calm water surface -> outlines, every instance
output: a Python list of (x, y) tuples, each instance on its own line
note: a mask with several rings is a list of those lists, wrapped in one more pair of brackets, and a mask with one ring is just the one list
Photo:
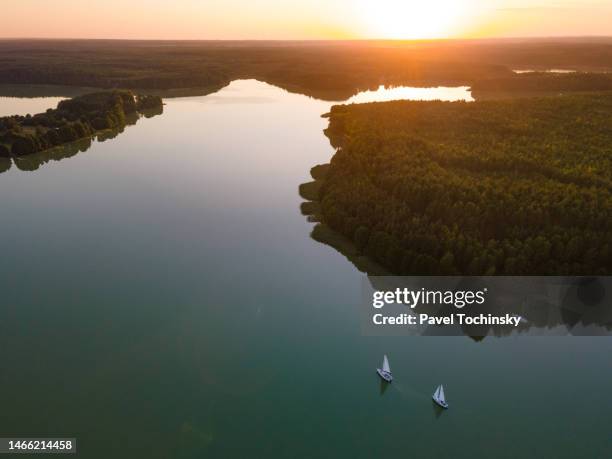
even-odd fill
[(567, 74), (571, 73), (575, 73), (578, 71), (571, 69), (546, 69), (542, 70), (528, 69), (515, 69), (517, 70), (513, 70), (513, 72), (518, 74), (529, 73), (541, 72), (548, 73)]
[(60, 100), (66, 99), (63, 97), (32, 97), (28, 98), (16, 97), (8, 97), (0, 96), (0, 117), (14, 115), (24, 115), (31, 114), (31, 115), (44, 112), (49, 108), (55, 108)]
[(474, 101), (469, 87), (427, 87), (423, 88), (419, 87), (390, 87), (386, 88), (381, 85), (377, 90), (369, 91), (363, 91), (348, 99), (345, 103), (362, 103), (403, 99), (410, 100), (437, 100), (456, 101), (460, 100), (467, 101)]
[[(309, 238), (311, 226), (299, 212), (298, 185), (309, 179), (309, 167), (328, 160), (333, 152), (322, 132), (329, 104), (254, 81), (236, 81), (213, 96), (167, 100), (163, 115), (140, 121), (118, 136), (65, 160), (50, 162), (30, 173), (14, 167), (0, 175), (0, 194), (3, 198), (0, 331), (2, 363), (0, 400), (2, 436), (77, 436), (79, 457), (94, 458), (392, 457), (491, 458), (541, 457), (562, 458), (609, 458), (612, 450), (612, 395), (612, 340), (605, 338), (488, 338), (478, 343), (466, 338), (374, 338), (361, 336), (357, 305), (362, 275), (340, 253)], [(387, 352), (396, 379), (384, 392), (374, 370)], [(442, 382), (452, 409), (440, 414), (433, 408), (430, 394)], [(16, 109), (3, 100), (2, 110), (13, 113)]]

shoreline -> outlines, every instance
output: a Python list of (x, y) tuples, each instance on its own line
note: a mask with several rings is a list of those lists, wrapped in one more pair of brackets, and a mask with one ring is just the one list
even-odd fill
[(126, 126), (136, 123), (141, 116), (149, 117), (163, 113), (163, 100), (158, 96), (135, 94), (129, 91), (111, 91), (91, 93), (60, 101), (56, 108), (32, 115), (17, 115), (0, 117), (0, 156), (13, 159), (47, 151), (82, 139), (105, 136), (105, 132), (122, 131)]
[(45, 84), (28, 84), (0, 83), (0, 97), (15, 97), (24, 98), (47, 97), (60, 97), (71, 98), (97, 92), (128, 91), (138, 94), (158, 96), (162, 98), (173, 98), (184, 97), (205, 96), (216, 92), (222, 89), (232, 82), (225, 83), (227, 84), (211, 85), (199, 87), (160, 89), (134, 88), (113, 88), (63, 85)]
[(360, 271), (370, 276), (386, 276), (393, 275), (387, 269), (361, 252), (353, 241), (333, 229), (325, 223), (322, 215), (318, 193), (323, 183), (329, 167), (329, 163), (314, 166), (310, 172), (313, 181), (304, 183), (299, 186), (299, 194), (305, 201), (301, 203), (300, 208), (302, 215), (306, 216), (308, 221), (315, 223), (310, 235), (312, 239), (322, 244), (328, 245), (345, 257)]

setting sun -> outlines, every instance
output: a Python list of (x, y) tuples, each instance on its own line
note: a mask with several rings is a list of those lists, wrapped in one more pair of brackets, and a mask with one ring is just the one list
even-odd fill
[(447, 37), (456, 35), (465, 25), (466, 19), (473, 14), (472, 1), (434, 0), (425, 2), (417, 0), (383, 0), (377, 1), (363, 0), (362, 5), (363, 19), (370, 35), (390, 39), (414, 39)]

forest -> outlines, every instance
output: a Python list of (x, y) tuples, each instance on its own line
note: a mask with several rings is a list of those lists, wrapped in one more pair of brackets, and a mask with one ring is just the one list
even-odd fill
[(0, 118), (0, 157), (21, 157), (44, 151), (54, 147), (88, 137), (99, 131), (121, 129), (132, 122), (141, 114), (146, 116), (164, 110), (160, 96), (136, 95), (128, 91), (115, 91), (88, 94), (61, 101), (55, 109), (49, 109), (44, 113), (21, 116), (17, 115)]
[[(612, 75), (604, 72), (612, 71), (612, 39), (599, 38), (579, 39), (556, 38), (523, 40), (472, 40), (386, 41), (286, 42), (73, 40), (0, 40), (0, 85), (29, 84), (97, 88), (119, 88), (148, 93), (156, 92), (164, 96), (193, 93), (205, 94), (214, 92), (236, 79), (253, 78), (288, 90), (331, 101), (344, 100), (361, 90), (374, 89), (380, 85), (443, 86), (470, 86), (481, 91), (493, 90), (522, 91), (549, 89), (568, 91), (603, 90), (611, 87)], [(537, 69), (560, 68), (577, 70), (575, 75), (563, 76), (541, 73), (534, 75), (519, 75), (513, 72), (516, 67)]]
[(426, 102), (402, 101), (331, 107), (326, 134), (338, 149), (327, 168), (313, 171), (321, 186), (312, 187), (319, 202), (317, 209), (323, 222), (352, 241), (361, 252), (397, 275), (584, 275), (611, 274), (612, 267), (612, 93), (596, 93), (554, 97), (472, 102)]

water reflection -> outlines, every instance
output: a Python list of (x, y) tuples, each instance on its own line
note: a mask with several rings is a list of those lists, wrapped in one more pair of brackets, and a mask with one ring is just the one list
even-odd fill
[(38, 170), (42, 166), (53, 161), (60, 161), (74, 156), (87, 150), (91, 147), (93, 141), (102, 142), (113, 139), (123, 132), (126, 127), (136, 124), (140, 117), (149, 118), (163, 113), (163, 106), (162, 108), (145, 110), (139, 113), (131, 113), (126, 115), (126, 125), (120, 127), (97, 132), (94, 136), (81, 139), (46, 150), (32, 154), (7, 158), (0, 158), (0, 173), (10, 170), (13, 163), (20, 171), (29, 172)]
[(425, 325), (406, 326), (396, 334), (436, 336), (459, 336), (482, 337), (488, 336), (503, 337), (520, 334), (539, 335), (609, 335), (612, 331), (612, 304), (609, 300), (612, 296), (612, 282), (611, 278), (544, 276), (515, 277), (509, 276), (485, 277), (416, 277), (368, 276), (368, 281), (371, 291), (394, 291), (398, 288), (413, 290), (468, 292), (487, 291), (487, 300), (481, 304), (474, 303), (459, 310), (452, 304), (420, 304), (413, 308), (407, 308), (403, 305), (385, 305), (386, 316), (406, 313), (414, 315), (427, 314), (431, 317), (449, 317), (459, 312), (469, 317), (492, 316), (501, 317), (507, 314), (519, 321), (517, 326), (504, 324), (458, 324), (441, 326)]
[[(87, 92), (85, 88), (62, 89), (61, 87), (5, 85), (0, 87), (0, 94), (18, 94), (22, 97), (0, 97), (0, 116), (20, 114), (22, 115), (40, 113), (55, 106), (66, 97), (51, 97), (45, 95), (73, 91), (75, 95)], [(339, 103), (362, 103), (378, 101), (403, 100), (426, 100), (469, 101), (474, 100), (468, 87), (409, 87), (405, 86), (387, 87), (382, 85), (374, 90), (365, 90)], [(31, 155), (12, 159), (20, 171), (32, 171), (36, 170), (49, 161), (59, 161), (73, 156), (88, 149), (91, 145), (91, 139), (83, 139), (72, 144), (65, 145)], [(267, 104), (274, 102), (274, 98), (267, 96), (260, 96), (246, 95), (236, 90), (230, 85), (221, 93), (214, 94), (204, 97), (191, 97), (177, 98), (175, 102), (198, 102), (204, 104), (219, 104), (223, 105), (244, 104)], [(119, 129), (102, 131), (96, 134), (95, 138), (99, 142), (114, 138), (123, 131), (123, 127)], [(161, 114), (164, 108), (157, 110), (146, 110), (141, 112), (141, 116), (148, 118)], [(0, 173), (8, 171), (11, 167), (11, 160), (3, 160), (0, 164)], [(135, 124), (140, 116), (136, 114), (132, 114), (126, 121), (126, 125)]]
[[(595, 336), (612, 334), (612, 279), (605, 277), (522, 277), (500, 276), (495, 278), (494, 295), (489, 294), (490, 301), (480, 305), (472, 304), (469, 309), (460, 311), (471, 316), (492, 314), (499, 317), (508, 314), (519, 323), (515, 326), (503, 324), (462, 324), (456, 323), (442, 327), (435, 325), (407, 327), (400, 332), (390, 334), (432, 336), (467, 336), (477, 342), (488, 336), (502, 337), (520, 334), (561, 336), (566, 335)], [(368, 287), (373, 291), (394, 291), (398, 288), (413, 290), (476, 291), (491, 287), (491, 281), (484, 277), (395, 277), (383, 267), (360, 251), (351, 240), (336, 232), (323, 223), (317, 223), (311, 234), (311, 238), (334, 249), (345, 257), (357, 270), (367, 274)], [(402, 305), (385, 306), (397, 309), (388, 315), (398, 315), (406, 312), (417, 316), (421, 313), (437, 317), (447, 317), (459, 312), (452, 304), (422, 305), (410, 309)], [(317, 209), (316, 202), (302, 203), (302, 210)], [(307, 215), (319, 221), (319, 216)], [(369, 315), (365, 322), (371, 322)]]
[(564, 74), (575, 73), (578, 71), (571, 69), (546, 69), (542, 70), (530, 69), (516, 69), (512, 71), (517, 74), (534, 73), (553, 73)]
[(81, 152), (85, 151), (91, 146), (92, 138), (87, 137), (64, 145), (58, 146), (48, 150), (28, 155), (13, 158), (13, 162), (18, 169), (22, 171), (35, 171), (45, 164), (52, 161), (60, 161), (64, 159), (72, 157)]
[(380, 382), (379, 392), (380, 396), (383, 396), (388, 389), (390, 385), (391, 384), (386, 381), (385, 382), (382, 378), (378, 378)]
[(432, 400), (432, 403), (434, 416), (436, 420), (440, 418), (442, 414), (445, 410)]
[(65, 99), (65, 97), (6, 97), (0, 96), (0, 117), (5, 116), (35, 114), (44, 112), (48, 109), (55, 108), (60, 101)]
[(379, 102), (395, 100), (420, 100), (429, 101), (433, 100), (454, 101), (474, 101), (469, 87), (465, 86), (457, 87), (408, 87), (404, 86), (392, 87), (386, 87), (381, 84), (378, 89), (363, 91), (349, 98), (345, 103), (358, 103)]
[(7, 171), (11, 169), (12, 163), (10, 159), (11, 158), (8, 158), (0, 157), (0, 173), (6, 172)]

